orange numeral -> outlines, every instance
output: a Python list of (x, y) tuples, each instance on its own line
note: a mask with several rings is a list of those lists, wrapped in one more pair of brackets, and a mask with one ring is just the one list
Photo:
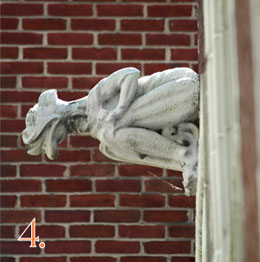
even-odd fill
[[(39, 242), (39, 237), (36, 237), (36, 219), (34, 218), (22, 233), (18, 238), (17, 241), (30, 241), (31, 243), (30, 247), (36, 247), (36, 242)], [(26, 237), (22, 237), (29, 227), (31, 227), (31, 236), (30, 238)]]

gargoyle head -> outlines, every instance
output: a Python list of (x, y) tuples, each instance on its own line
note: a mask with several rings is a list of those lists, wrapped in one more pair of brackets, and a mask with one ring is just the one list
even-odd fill
[(55, 159), (58, 155), (57, 144), (64, 140), (67, 134), (67, 131), (64, 125), (62, 124), (63, 112), (68, 103), (59, 99), (56, 90), (48, 90), (41, 94), (38, 100), (38, 104), (31, 108), (27, 114), (26, 119), (26, 128), (22, 134), (22, 138), (28, 149), (28, 154), (34, 155), (38, 155), (42, 152), (45, 152), (50, 159)]

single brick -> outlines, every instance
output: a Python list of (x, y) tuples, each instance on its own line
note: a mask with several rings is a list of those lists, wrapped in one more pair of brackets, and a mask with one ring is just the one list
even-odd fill
[(144, 243), (144, 248), (146, 253), (151, 254), (189, 254), (191, 249), (191, 243), (187, 241), (154, 241), (150, 242)]
[(18, 47), (1, 47), (0, 50), (0, 58), (3, 59), (16, 59), (18, 58), (18, 54), (19, 52)]
[(127, 176), (137, 176), (135, 177), (146, 176), (153, 177), (154, 175), (157, 176), (162, 176), (162, 170), (163, 169), (154, 167), (146, 166), (135, 165), (131, 165), (125, 164), (127, 165), (120, 165), (119, 168), (119, 175), (124, 177)]
[[(20, 260), (20, 262), (46, 262), (46, 257), (21, 257)], [(49, 257), (48, 255), (48, 262), (66, 262), (67, 260), (67, 258), (65, 257)]]
[(23, 51), (23, 56), (24, 58), (33, 59), (66, 59), (67, 57), (67, 49), (63, 48), (24, 48)]
[(96, 191), (99, 192), (140, 192), (141, 188), (141, 182), (137, 180), (120, 180), (116, 179), (118, 180), (97, 180), (96, 183)]
[(80, 225), (75, 225), (77, 226), (70, 226), (70, 230), (69, 231), (70, 237), (89, 238), (109, 238), (114, 237), (115, 233), (115, 228), (114, 226), (98, 225), (88, 225), (84, 226)]
[(85, 261), (85, 258), (87, 262), (116, 262), (116, 258), (110, 257), (105, 257), (101, 256), (95, 257), (84, 257), (80, 256), (82, 257), (72, 257), (70, 260), (70, 262), (81, 262)]
[(148, 6), (148, 16), (153, 17), (188, 17), (192, 15), (192, 5), (150, 5), (152, 6)]
[(61, 165), (50, 165), (44, 164), (30, 165), (22, 164), (20, 167), (20, 176), (23, 177), (62, 177), (66, 169), (66, 167)]
[(15, 262), (15, 258), (13, 257), (6, 257), (2, 256), (1, 258), (1, 262)]
[(197, 47), (198, 43), (198, 34), (195, 34), (194, 37), (194, 45), (196, 45)]
[(104, 194), (102, 195), (94, 194), (91, 194), (87, 195), (74, 195), (70, 196), (70, 206), (73, 207), (114, 207), (115, 205), (115, 196), (113, 195)]
[(92, 70), (92, 64), (90, 63), (83, 63), (65, 62), (49, 62), (48, 65), (48, 73), (53, 74), (69, 74), (67, 75), (74, 74), (78, 75), (81, 74), (91, 74)]
[(17, 29), (19, 20), (15, 18), (0, 18), (0, 29), (3, 30), (15, 30)]
[(0, 123), (0, 131), (5, 132), (20, 132), (25, 128), (25, 124), (23, 120), (9, 119), (5, 119), (7, 120), (1, 120)]
[(105, 75), (107, 75), (113, 73), (115, 71), (125, 67), (134, 67), (139, 69), (141, 68), (141, 64), (136, 62), (131, 62), (133, 63), (97, 63), (96, 66), (96, 74)]
[(15, 227), (13, 226), (0, 226), (0, 234), (1, 238), (14, 238), (15, 236)]
[(1, 223), (28, 223), (28, 221), (31, 221), (35, 217), (37, 222), (41, 222), (41, 211), (37, 210), (33, 210), (29, 209), (31, 210), (25, 210), (17, 211), (12, 210), (4, 211), (1, 212)]
[(190, 44), (190, 37), (189, 35), (179, 34), (147, 34), (146, 37), (146, 44), (148, 45), (173, 46), (189, 46)]
[(169, 205), (172, 207), (178, 207), (191, 208), (195, 208), (195, 196), (176, 195), (169, 195)]
[(134, 223), (139, 221), (140, 219), (140, 211), (136, 210), (95, 210), (94, 213), (94, 221), (96, 222), (100, 222), (119, 223)]
[(76, 33), (49, 33), (48, 36), (48, 44), (51, 45), (92, 45), (93, 43), (93, 36), (92, 34)]
[[(84, 147), (88, 148), (89, 147), (97, 147), (99, 146), (99, 142), (98, 140), (88, 136), (71, 136), (70, 139), (70, 143), (72, 147), (78, 147), (76, 148)], [(88, 85), (88, 84), (93, 87), (101, 78), (73, 78), (73, 85), (75, 85), (75, 89), (77, 87), (79, 88), (83, 88), (84, 85)], [(92, 83), (89, 83), (90, 82)]]
[(161, 60), (165, 60), (165, 49), (122, 49), (121, 52), (121, 56), (123, 60)]
[(73, 59), (82, 60), (116, 60), (117, 56), (117, 50), (112, 48), (73, 48), (72, 51), (72, 57)]
[(2, 32), (0, 35), (2, 45), (3, 44), (24, 45), (31, 45), (38, 44), (36, 45), (42, 44), (43, 36), (44, 35), (36, 33), (18, 32)]
[(93, 19), (88, 18), (90, 19), (71, 19), (71, 29), (74, 30), (84, 30), (103, 31), (111, 31), (115, 30), (115, 20), (113, 19)]
[(140, 256), (136, 257), (121, 257), (120, 262), (166, 262), (166, 258), (164, 257), (156, 257), (158, 256), (154, 257), (155, 256), (151, 257), (145, 256), (147, 257), (143, 256)]
[(7, 165), (1, 164), (0, 167), (0, 173), (1, 177), (12, 177), (16, 176), (16, 166), (14, 165)]
[(161, 211), (155, 210), (145, 210), (144, 213), (144, 221), (149, 222), (187, 222), (188, 218), (187, 216), (187, 212), (185, 211), (159, 210)]
[(114, 16), (112, 17), (121, 16), (143, 16), (143, 5), (135, 5), (119, 4), (115, 4), (105, 5), (99, 4), (101, 5), (97, 5), (97, 8), (98, 16)]
[[(2, 104), (3, 103), (28, 103), (26, 102), (32, 103), (36, 103), (40, 94), (39, 92), (35, 92), (17, 91), (1, 91), (1, 96), (0, 96)], [(27, 63), (23, 65), (26, 66), (27, 64)]]
[(177, 19), (175, 20), (170, 20), (169, 25), (171, 31), (179, 31), (184, 32), (182, 31), (189, 32), (197, 32), (198, 30), (197, 20), (186, 20), (188, 19), (182, 20)]
[[(75, 89), (92, 89), (99, 81), (103, 79), (102, 77), (76, 77), (72, 78), (72, 88)], [(80, 147), (84, 147), (84, 144), (88, 143), (86, 142), (91, 140), (93, 141), (97, 141), (94, 143), (95, 142), (90, 142), (90, 146), (96, 145), (95, 146), (96, 148), (99, 144), (100, 143), (96, 140), (90, 137), (89, 136), (89, 140), (88, 139), (88, 137), (84, 136), (84, 141), (83, 138), (79, 136), (79, 137), (77, 136), (83, 143), (83, 145), (81, 144)], [(75, 136), (70, 137), (74, 140), (75, 140)], [(71, 141), (72, 147), (73, 145)]]
[(170, 237), (181, 238), (194, 238), (195, 236), (195, 226), (193, 225), (176, 225), (172, 226), (169, 226), (168, 232), (169, 230), (169, 235)]
[(123, 194), (121, 195), (120, 196), (120, 206), (133, 207), (163, 207), (165, 204), (165, 197), (161, 195), (135, 195)]
[(1, 187), (1, 192), (39, 192), (42, 190), (41, 181), (35, 180), (27, 180), (17, 179), (15, 180), (2, 180), (1, 182), (0, 189)]
[(122, 241), (102, 240), (97, 240), (95, 244), (95, 251), (98, 253), (109, 253), (124, 254), (139, 253), (140, 251), (140, 243), (136, 241)]
[(41, 161), (41, 156), (32, 156), (28, 155), (24, 149), (13, 149), (11, 150), (2, 150), (0, 153), (1, 158), (2, 162), (22, 162), (27, 161), (32, 162)]
[(21, 206), (24, 207), (64, 207), (66, 204), (66, 196), (64, 195), (24, 195), (20, 197)]
[(82, 192), (91, 191), (91, 181), (87, 180), (77, 180), (67, 179), (65, 180), (58, 179), (54, 180), (47, 180), (46, 183), (46, 191), (49, 192)]
[(0, 116), (4, 118), (16, 118), (17, 116), (17, 111), (18, 109), (16, 105), (0, 105)]
[(60, 16), (64, 17), (65, 16), (91, 16), (92, 14), (92, 5), (88, 4), (79, 4), (81, 5), (73, 4), (51, 4), (53, 5), (48, 5), (48, 14), (52, 16)]
[(142, 43), (142, 36), (139, 34), (127, 34), (117, 33), (113, 34), (103, 33), (105, 34), (100, 34), (98, 37), (98, 43), (101, 45), (127, 45), (131, 46), (136, 45), (141, 45)]
[(194, 48), (190, 49), (172, 49), (171, 52), (171, 60), (188, 60), (197, 61), (198, 59), (198, 50)]
[(54, 240), (56, 241), (49, 241), (46, 243), (45, 252), (47, 254), (58, 254), (62, 253), (71, 254), (77, 253), (78, 254), (90, 253), (91, 249), (91, 242), (89, 241), (60, 241)]
[(165, 234), (165, 230), (164, 226), (158, 225), (154, 226), (140, 225), (133, 225), (129, 226), (121, 225), (119, 227), (119, 236), (125, 238), (164, 238)]
[(68, 78), (66, 77), (35, 77), (29, 76), (27, 77), (23, 77), (22, 80), (22, 86), (25, 88), (36, 88), (49, 89), (56, 88), (67, 88), (68, 84)]
[(0, 243), (1, 247), (1, 254), (6, 254), (10, 255), (15, 254), (29, 254), (27, 255), (36, 254), (40, 254), (41, 251), (40, 248), (30, 248), (28, 244), (28, 242), (20, 242), (18, 246), (17, 243), (17, 241), (11, 241), (5, 242), (3, 241)]
[[(0, 146), (2, 147), (13, 148), (17, 147), (17, 136), (15, 135), (1, 135), (0, 138)], [(0, 175), (3, 176), (3, 174)]]
[(11, 195), (1, 195), (0, 198), (1, 208), (8, 208), (15, 207), (17, 200), (17, 196)]
[(62, 19), (54, 19), (46, 18), (43, 18), (39, 19), (23, 19), (23, 29), (28, 30), (65, 30), (66, 28), (66, 20)]
[(114, 165), (108, 164), (91, 164), (87, 165), (73, 165), (70, 167), (71, 175), (71, 176), (76, 177), (76, 176), (99, 177), (107, 177), (114, 176), (114, 174), (115, 170)]
[(178, 180), (174, 179), (175, 180), (163, 179), (162, 180), (156, 179), (152, 179), (150, 180), (146, 180), (145, 183), (145, 191), (148, 192), (154, 192), (169, 193), (173, 193), (178, 192), (176, 193), (184, 192), (183, 186), (182, 184), (182, 180)]
[(0, 70), (1, 74), (39, 74), (43, 73), (43, 63), (41, 62), (3, 62), (2, 61)]
[(64, 223), (83, 222), (89, 222), (90, 218), (90, 211), (82, 210), (46, 210), (45, 213), (45, 218), (46, 222), (60, 223), (60, 222)]
[(2, 4), (0, 8), (1, 11), (0, 12), (1, 16), (34, 16), (43, 15), (43, 5), (41, 4), (30, 4), (12, 3), (4, 3), (6, 4)]
[(14, 76), (1, 76), (0, 79), (0, 84), (1, 88), (15, 88), (16, 86), (16, 77)]
[(121, 30), (124, 31), (145, 31), (143, 32), (149, 31), (163, 31), (164, 29), (164, 21), (160, 19), (160, 20), (145, 19), (139, 20), (134, 20), (128, 19), (126, 20), (121, 20)]

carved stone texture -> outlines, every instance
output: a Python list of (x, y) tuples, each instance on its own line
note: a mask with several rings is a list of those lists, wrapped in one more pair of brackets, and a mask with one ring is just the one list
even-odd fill
[(26, 117), (26, 128), (23, 132), (23, 141), (27, 145), (29, 154), (37, 155), (44, 151), (51, 160), (58, 156), (58, 144), (63, 141), (68, 133), (75, 133), (89, 135), (100, 141), (100, 151), (110, 159), (183, 171), (184, 185), (186, 194), (194, 194), (196, 189), (197, 166), (198, 128), (194, 123), (198, 120), (199, 102), (199, 84), (198, 75), (192, 70), (188, 68), (175, 68), (153, 74), (149, 76), (140, 77), (140, 71), (134, 68), (125, 68), (115, 72), (108, 77), (103, 79), (89, 92), (88, 96), (78, 100), (66, 102), (59, 99), (56, 90), (49, 90), (42, 93), (37, 104), (30, 109)]

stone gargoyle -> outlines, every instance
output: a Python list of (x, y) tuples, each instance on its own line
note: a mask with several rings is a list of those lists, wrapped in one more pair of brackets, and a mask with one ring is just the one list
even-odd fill
[(100, 151), (109, 158), (116, 160), (176, 170), (183, 171), (183, 182), (186, 194), (194, 194), (196, 190), (198, 151), (198, 129), (196, 125), (199, 115), (199, 84), (198, 75), (192, 70), (188, 68), (175, 68), (156, 73), (149, 76), (140, 77), (140, 71), (134, 68), (125, 68), (115, 72), (106, 78), (102, 79), (84, 98), (69, 102), (66, 102), (58, 98), (56, 90), (47, 90), (40, 95), (38, 102), (26, 115), (26, 128), (22, 134), (23, 140), (27, 147), (29, 155), (37, 155), (44, 151), (50, 159), (55, 159), (58, 154), (58, 144), (63, 141), (69, 132), (92, 136), (100, 141)]

